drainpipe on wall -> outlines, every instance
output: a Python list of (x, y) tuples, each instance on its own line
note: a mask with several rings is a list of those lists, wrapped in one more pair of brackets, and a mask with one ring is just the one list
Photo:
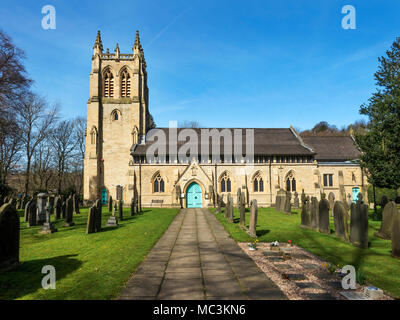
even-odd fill
[(271, 169), (272, 171), (271, 166), (272, 168), (271, 158), (269, 161), (269, 179), (270, 195), (270, 204), (272, 207), (272, 178)]

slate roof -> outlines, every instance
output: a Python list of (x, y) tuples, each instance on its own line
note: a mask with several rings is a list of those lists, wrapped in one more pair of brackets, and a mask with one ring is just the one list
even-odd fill
[[(290, 128), (247, 128), (254, 130), (254, 155), (275, 155), (314, 156), (316, 160), (325, 161), (343, 161), (357, 159), (360, 153), (356, 147), (353, 139), (349, 136), (308, 136), (299, 138), (295, 132)], [(145, 155), (148, 148), (155, 142), (150, 140), (152, 130), (147, 135), (146, 143), (133, 146), (130, 153), (134, 156)], [(220, 133), (223, 130), (230, 130), (232, 138), (235, 129), (242, 129), (243, 153), (245, 153), (246, 135), (246, 128), (217, 128)], [(199, 154), (201, 150), (201, 128), (192, 129), (197, 133), (198, 141), (197, 146)], [(169, 128), (156, 128), (163, 131), (166, 138), (167, 154), (169, 150), (168, 146), (169, 142)], [(220, 151), (223, 155), (224, 147), (224, 139), (220, 139)], [(184, 141), (178, 141), (178, 149), (187, 142)], [(209, 149), (210, 155), (212, 151), (212, 144), (210, 138)], [(187, 128), (177, 128), (178, 136), (180, 132)], [(211, 130), (210, 127), (205, 130)]]
[(358, 159), (361, 153), (356, 146), (355, 142), (351, 136), (303, 136), (302, 140), (316, 152), (315, 159), (319, 161), (342, 161), (353, 160)]
[[(254, 154), (257, 155), (314, 155), (314, 152), (302, 144), (290, 128), (247, 128), (254, 130)], [(146, 144), (140, 144), (132, 148), (131, 153), (133, 155), (145, 155), (148, 147), (155, 142), (148, 141), (151, 134), (148, 133)], [(243, 149), (243, 153), (245, 153), (246, 134), (246, 128), (239, 128), (242, 132)], [(198, 149), (200, 154), (201, 148), (201, 128), (197, 128), (196, 131), (198, 138)], [(169, 140), (169, 128), (157, 128), (163, 131), (166, 137), (166, 141), (168, 146)], [(230, 130), (232, 138), (234, 135), (234, 130), (238, 128), (216, 128), (220, 132), (223, 130)], [(220, 139), (221, 150), (221, 154), (223, 154), (224, 146), (224, 139)], [(178, 141), (178, 151), (181, 145), (186, 143), (185, 141)], [(184, 129), (186, 128), (177, 128), (178, 135)], [(209, 146), (211, 154), (211, 140), (210, 140)], [(212, 130), (208, 128), (205, 130)]]

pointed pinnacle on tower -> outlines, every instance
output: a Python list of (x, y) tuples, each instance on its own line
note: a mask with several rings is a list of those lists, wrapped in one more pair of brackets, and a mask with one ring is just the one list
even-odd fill
[(133, 53), (136, 54), (143, 54), (143, 50), (140, 42), (139, 32), (137, 29), (136, 34), (136, 36), (133, 48)]
[(96, 39), (93, 49), (99, 48), (98, 49), (100, 50), (101, 53), (103, 49), (102, 43), (100, 30), (98, 30)]

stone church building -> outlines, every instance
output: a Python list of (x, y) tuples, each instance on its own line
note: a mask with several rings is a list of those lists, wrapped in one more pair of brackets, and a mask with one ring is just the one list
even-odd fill
[[(302, 137), (292, 128), (254, 128), (254, 155), (250, 164), (234, 156), (223, 156), (206, 158), (189, 154), (184, 158), (178, 157), (170, 144), (169, 136), (172, 130), (168, 128), (160, 128), (167, 138), (166, 155), (162, 157), (150, 158), (146, 156), (154, 141), (148, 138), (149, 131), (153, 126), (152, 118), (149, 112), (149, 90), (147, 86), (146, 61), (137, 31), (131, 54), (121, 54), (117, 43), (115, 53), (104, 52), (99, 31), (94, 46), (90, 79), (90, 95), (87, 105), (86, 151), (84, 162), (84, 200), (100, 199), (106, 204), (110, 195), (114, 199), (122, 199), (126, 206), (130, 204), (133, 197), (141, 207), (163, 206), (204, 207), (214, 206), (218, 195), (225, 199), (230, 192), (235, 202), (238, 189), (245, 193), (246, 201), (257, 199), (259, 206), (270, 206), (274, 204), (276, 195), (280, 189), (300, 193), (304, 190), (306, 195), (320, 197), (321, 193), (333, 193), (336, 199), (344, 201), (355, 200), (359, 191), (366, 195), (367, 183), (366, 176), (356, 161), (360, 153), (355, 144), (352, 136), (312, 136)], [(235, 134), (233, 128), (221, 129), (216, 131)], [(177, 137), (185, 131), (184, 127), (175, 129)], [(200, 142), (194, 146), (199, 153), (202, 147)], [(194, 129), (199, 135), (202, 129)]]

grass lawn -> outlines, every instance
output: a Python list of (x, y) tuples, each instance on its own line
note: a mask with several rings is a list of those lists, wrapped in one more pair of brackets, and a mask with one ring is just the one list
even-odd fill
[[(21, 217), (20, 258), (22, 265), (16, 270), (0, 274), (0, 299), (112, 299), (117, 297), (132, 273), (134, 272), (153, 246), (162, 235), (179, 211), (178, 209), (143, 209), (143, 213), (130, 217), (130, 208), (124, 208), (124, 220), (119, 222), (119, 227), (105, 227), (109, 214), (106, 207), (103, 207), (102, 232), (86, 235), (86, 226), (88, 209), (82, 208), (80, 215), (74, 215), (75, 227), (62, 227), (64, 220), (60, 220), (55, 224), (58, 231), (50, 235), (37, 234), (41, 226), (29, 228)], [(43, 265), (53, 265), (56, 269), (56, 290), (44, 290), (41, 286), (42, 278), (46, 275), (41, 272)], [(21, 210), (19, 215), (24, 216)]]
[[(275, 241), (287, 243), (289, 239), (296, 244), (323, 259), (336, 265), (353, 265), (357, 271), (363, 274), (367, 282), (385, 290), (396, 298), (400, 298), (400, 259), (396, 259), (390, 256), (391, 252), (391, 241), (378, 238), (373, 235), (380, 229), (380, 221), (369, 221), (369, 233), (370, 249), (360, 249), (353, 246), (336, 237), (332, 230), (334, 230), (334, 225), (332, 216), (330, 222), (331, 234), (327, 235), (314, 231), (300, 228), (301, 216), (299, 210), (293, 210), (294, 214), (290, 215), (275, 211), (275, 208), (259, 208), (257, 226), (257, 235), (260, 242), (270, 242)], [(249, 242), (253, 240), (243, 230), (239, 228), (239, 213), (235, 208), (235, 223), (231, 224), (226, 221), (223, 213), (217, 214), (219, 220), (234, 239), (240, 242)], [(249, 212), (246, 212), (246, 224), (248, 227), (249, 219)]]

